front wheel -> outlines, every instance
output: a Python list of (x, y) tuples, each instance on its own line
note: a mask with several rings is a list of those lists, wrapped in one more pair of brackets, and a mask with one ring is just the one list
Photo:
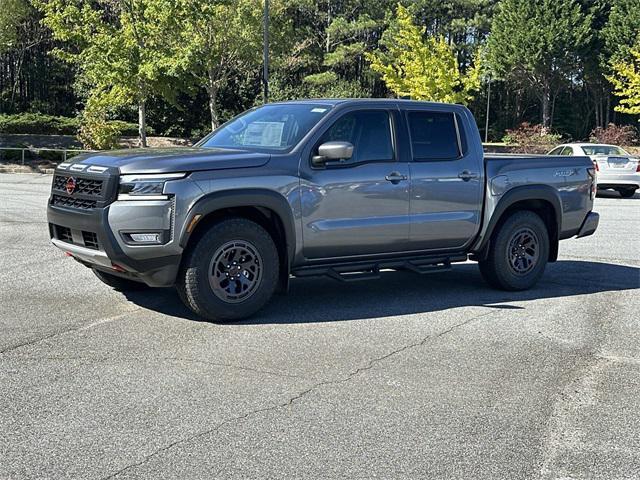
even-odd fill
[(632, 187), (630, 188), (619, 189), (618, 191), (622, 198), (630, 198), (634, 196), (637, 189)]
[(279, 259), (276, 247), (269, 233), (259, 225), (249, 220), (241, 218), (230, 218), (217, 223), (204, 233), (186, 255), (177, 283), (178, 293), (185, 305), (198, 315), (209, 320), (223, 322), (243, 319), (257, 312), (268, 302), (274, 293), (279, 275)]
[(487, 259), (479, 262), (480, 271), (483, 277), (490, 285), (504, 290), (517, 291), (529, 289), (537, 282), (544, 272), (549, 256), (549, 238), (546, 226), (542, 219), (535, 213), (530, 211), (521, 211), (515, 213), (505, 220), (492, 237)]

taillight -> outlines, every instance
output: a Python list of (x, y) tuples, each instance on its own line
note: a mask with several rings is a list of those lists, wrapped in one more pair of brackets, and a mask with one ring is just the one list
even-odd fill
[(596, 171), (599, 171), (599, 167), (597, 161), (593, 160), (595, 161), (593, 161), (594, 165)]
[(593, 202), (597, 194), (597, 163), (594, 162), (594, 167), (596, 168), (587, 168), (587, 172), (590, 178), (591, 178), (590, 193), (590, 198)]
[(636, 167), (636, 172), (640, 172), (640, 160), (638, 160), (637, 169)]

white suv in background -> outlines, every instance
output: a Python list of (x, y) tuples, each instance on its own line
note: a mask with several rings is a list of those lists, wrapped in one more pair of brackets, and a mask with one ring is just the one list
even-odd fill
[(548, 155), (587, 156), (591, 158), (597, 170), (597, 177), (598, 189), (613, 189), (619, 192), (623, 198), (631, 198), (640, 186), (640, 159), (630, 154), (620, 147), (606, 144), (572, 143), (558, 146), (549, 152)]

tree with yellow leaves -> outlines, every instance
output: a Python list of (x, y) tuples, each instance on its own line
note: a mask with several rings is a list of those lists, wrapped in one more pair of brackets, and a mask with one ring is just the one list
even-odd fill
[(453, 47), (447, 43), (443, 37), (425, 37), (425, 29), (416, 26), (408, 9), (398, 4), (395, 18), (391, 21), (388, 29), (384, 32), (381, 42), (382, 47), (367, 55), (373, 70), (381, 74), (383, 80), (389, 89), (399, 96), (420, 100), (465, 104), (473, 99), (473, 92), (480, 88), (480, 67), (479, 56), (476, 56), (475, 64), (464, 75), (460, 70)]
[(615, 109), (621, 113), (636, 114), (640, 114), (640, 45), (630, 51), (631, 58), (628, 62), (623, 61), (615, 62), (611, 66), (613, 74), (607, 77), (614, 86), (614, 94), (621, 98), (619, 105)]

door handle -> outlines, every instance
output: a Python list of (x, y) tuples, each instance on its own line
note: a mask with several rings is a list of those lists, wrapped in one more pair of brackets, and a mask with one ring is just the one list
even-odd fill
[(396, 184), (402, 181), (407, 180), (407, 176), (403, 175), (398, 172), (391, 172), (391, 173), (385, 176), (385, 180), (386, 180), (394, 184)]
[(473, 173), (467, 170), (464, 170), (458, 174), (458, 178), (459, 178), (466, 182), (467, 181), (478, 178), (479, 175), (477, 173)]

